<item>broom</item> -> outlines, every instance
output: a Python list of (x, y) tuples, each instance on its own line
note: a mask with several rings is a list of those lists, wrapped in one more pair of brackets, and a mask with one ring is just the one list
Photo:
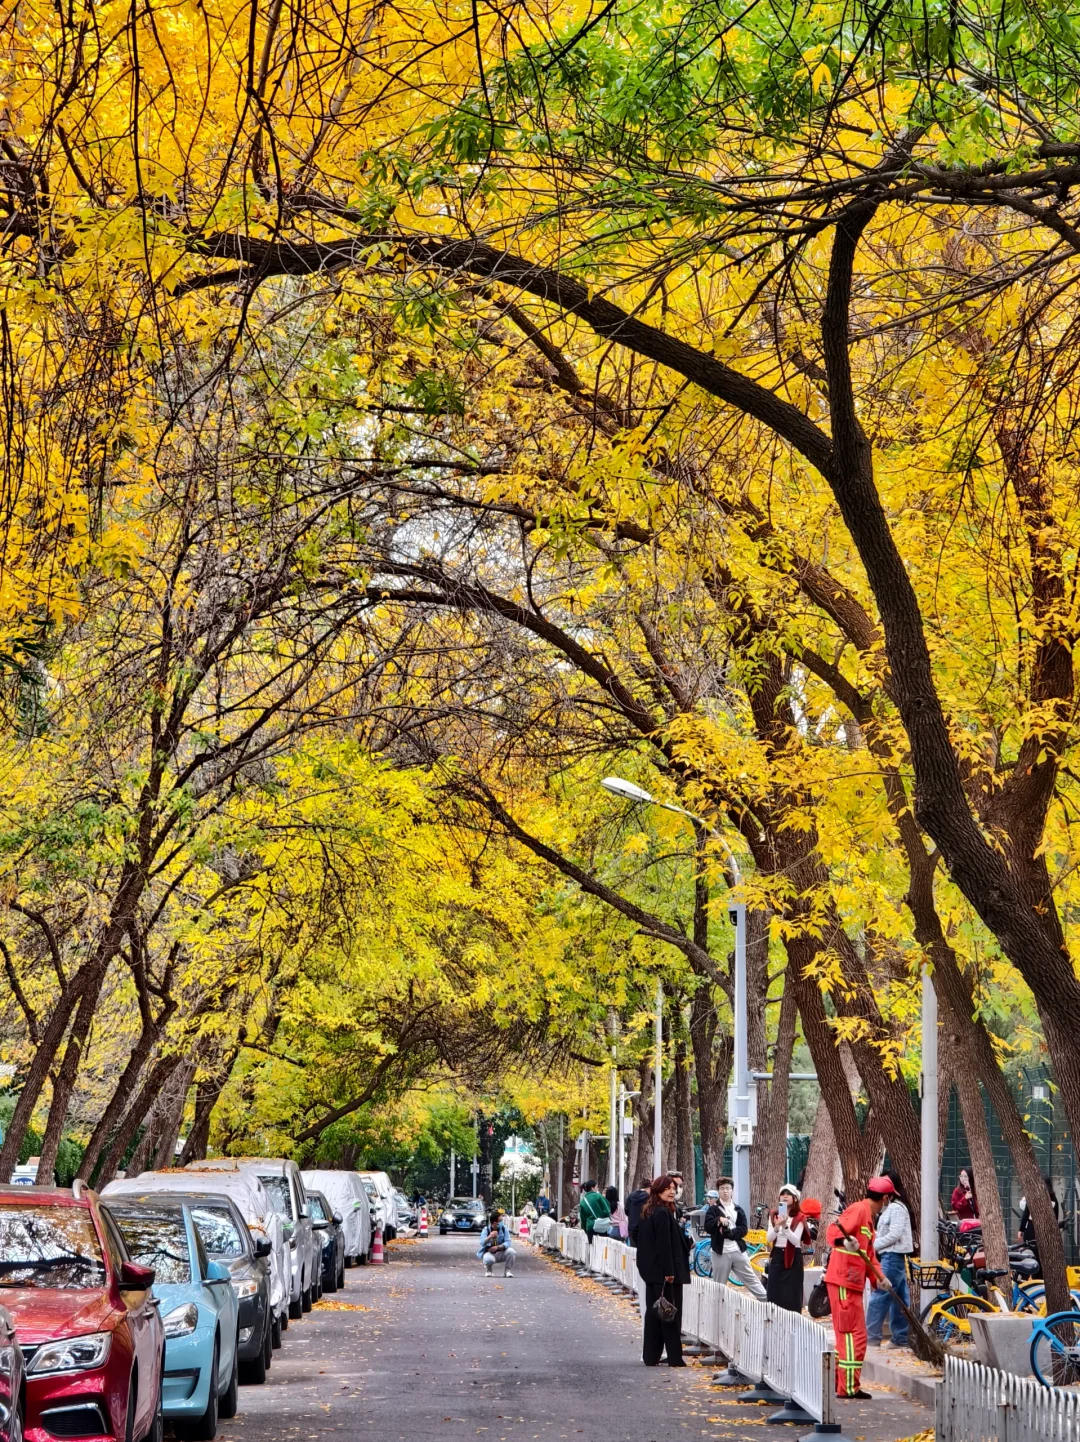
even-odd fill
[[(928, 1331), (917, 1314), (902, 1298), (885, 1275), (879, 1271), (879, 1285), (883, 1286), (900, 1308), (908, 1321), (913, 1351), (916, 1357), (935, 1366), (942, 1367), (946, 1356), (946, 1348), (941, 1340)], [(850, 1241), (854, 1240), (837, 1217), (836, 1225), (844, 1237)], [(861, 1256), (869, 1263), (867, 1254), (858, 1248)]]

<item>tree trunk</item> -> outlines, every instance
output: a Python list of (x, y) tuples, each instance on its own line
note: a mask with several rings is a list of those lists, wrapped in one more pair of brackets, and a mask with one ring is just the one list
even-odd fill
[(795, 991), (789, 972), (785, 973), (772, 1065), (773, 1076), (769, 1083), (758, 1082), (758, 1124), (754, 1147), (751, 1153), (751, 1198), (753, 1203), (762, 1202), (772, 1204), (785, 1178), (787, 1158), (787, 1140), (791, 1062), (794, 1048), (797, 1014)]
[(163, 1094), (163, 1103), (158, 1116), (157, 1136), (148, 1158), (148, 1169), (159, 1170), (175, 1166), (176, 1146), (184, 1115), (188, 1090), (197, 1065), (196, 1060), (192, 1059), (183, 1064), (171, 1077)]
[(493, 1165), (494, 1129), (493, 1122), (481, 1115), (478, 1119), (480, 1168), (479, 1175), (479, 1191), (489, 1209), (493, 1203)]
[[(102, 1160), (98, 1175), (98, 1188), (104, 1187), (114, 1177), (126, 1151), (141, 1125), (160, 1098), (165, 1084), (182, 1060), (179, 1055), (171, 1054), (159, 1058), (150, 1070), (131, 1105), (125, 1114)], [(133, 1158), (132, 1175), (139, 1174), (134, 1169), (135, 1158)], [(141, 1143), (137, 1153), (144, 1150)]]
[(824, 1096), (820, 1096), (813, 1125), (806, 1168), (801, 1189), (804, 1197), (815, 1197), (822, 1203), (822, 1221), (815, 1250), (815, 1261), (820, 1261), (826, 1246), (824, 1223), (828, 1217), (836, 1212), (838, 1205), (835, 1190), (843, 1185), (839, 1157), (835, 1144), (830, 1112)]
[(194, 1118), (179, 1159), (179, 1166), (185, 1166), (190, 1162), (204, 1159), (207, 1153), (213, 1111), (227, 1082), (236, 1054), (235, 1049), (220, 1069), (217, 1076), (199, 1082), (197, 1086)]
[(55, 1083), (44, 1137), (42, 1143), (36, 1185), (46, 1187), (55, 1185), (55, 1165), (67, 1117), (68, 1108), (105, 978), (107, 967), (102, 964), (88, 981), (82, 994)]
[(54, 1007), (29, 1067), (0, 1151), (0, 1183), (8, 1183), (18, 1160), (23, 1140), (29, 1127), (38, 1098), (51, 1071), (72, 1014), (90, 978), (92, 964), (87, 962), (71, 980)]
[[(977, 1189), (987, 1268), (1009, 1270), (1008, 1240), (996, 1178), (996, 1169), (977, 1074), (973, 1068), (963, 1065), (956, 1068), (956, 1084), (972, 1168), (975, 1176), (983, 1178), (983, 1185)], [(952, 1027), (954, 1046), (960, 1041)]]
[(161, 1029), (157, 1022), (143, 1027), (140, 1037), (106, 1107), (94, 1129), (76, 1175), (83, 1180), (89, 1182), (93, 1176), (98, 1160), (112, 1132), (116, 1127)]
[(686, 1045), (681, 1026), (675, 1044), (674, 1073), (675, 1077), (676, 1147), (677, 1169), (682, 1173), (684, 1181), (684, 1205), (696, 1206), (696, 1171), (692, 1121), (690, 1075), (687, 1063)]
[(726, 1089), (731, 1066), (732, 1042), (730, 1035), (718, 1035), (717, 1014), (713, 989), (708, 982), (701, 980), (692, 1001), (689, 1023), (706, 1189), (715, 1185), (722, 1172), (726, 1124)]

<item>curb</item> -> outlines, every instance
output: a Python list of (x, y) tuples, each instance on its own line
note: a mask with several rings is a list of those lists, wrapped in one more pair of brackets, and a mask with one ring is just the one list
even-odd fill
[(912, 1374), (884, 1359), (868, 1355), (863, 1365), (862, 1376), (866, 1381), (890, 1387), (931, 1408), (935, 1408), (936, 1396), (939, 1383), (936, 1379)]

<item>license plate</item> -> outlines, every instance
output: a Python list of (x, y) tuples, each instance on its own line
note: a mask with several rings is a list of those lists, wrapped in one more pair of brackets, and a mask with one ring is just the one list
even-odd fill
[(456, 1226), (463, 1229), (467, 1229), (471, 1228), (472, 1224), (470, 1220), (465, 1218), (459, 1218), (456, 1222)]

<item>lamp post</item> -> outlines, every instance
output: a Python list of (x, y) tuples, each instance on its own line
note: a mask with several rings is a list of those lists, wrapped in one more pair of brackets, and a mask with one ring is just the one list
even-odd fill
[(930, 971), (924, 966), (922, 972), (922, 1001), (921, 1034), (922, 1056), (921, 1102), (921, 1175), (920, 1259), (925, 1265), (938, 1259), (937, 1214), (938, 1210), (938, 1020), (936, 995)]
[[(735, 927), (734, 1048), (734, 1083), (729, 1093), (729, 1118), (733, 1131), (733, 1165), (734, 1199), (749, 1214), (750, 1150), (755, 1122), (748, 1052), (746, 925), (746, 907), (741, 901), (729, 905), (729, 915)], [(637, 804), (653, 805), (686, 817), (703, 828), (724, 847), (734, 886), (740, 885), (742, 879), (737, 860), (724, 837), (700, 817), (685, 808), (655, 797), (642, 787), (619, 777), (606, 777), (599, 783), (611, 793)], [(656, 1113), (654, 1148), (654, 1164), (658, 1175), (661, 1168), (660, 1135), (660, 1101), (661, 1081), (659, 1068), (662, 989), (658, 981)]]
[(632, 1098), (641, 1094), (637, 1091), (627, 1092), (625, 1085), (620, 1085), (618, 1104), (618, 1174), (617, 1185), (620, 1201), (625, 1203), (626, 1179), (625, 1132), (624, 1125), (625, 1121), (624, 1110), (626, 1102)]

